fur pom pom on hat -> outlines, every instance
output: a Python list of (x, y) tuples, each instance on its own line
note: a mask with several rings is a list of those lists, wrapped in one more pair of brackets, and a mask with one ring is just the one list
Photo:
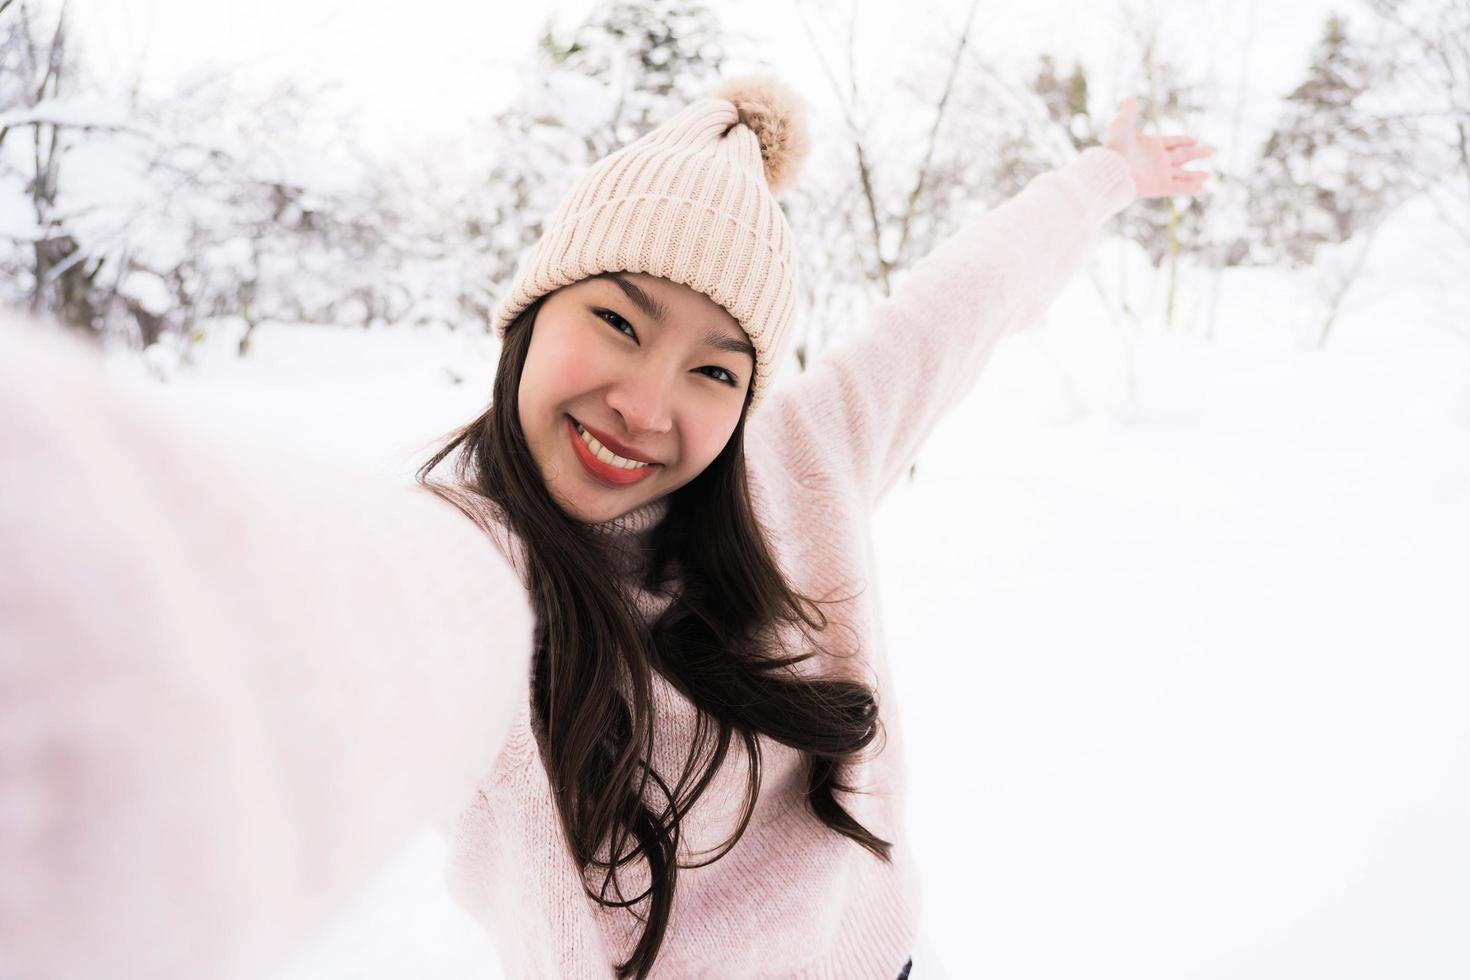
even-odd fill
[(790, 228), (773, 194), (793, 183), (810, 147), (802, 100), (792, 89), (770, 74), (729, 79), (654, 130), (594, 164), (553, 211), (540, 238), (525, 254), (493, 320), (501, 337), (517, 316), (539, 297), (601, 272), (626, 272), (650, 274), (693, 288), (723, 307), (740, 324), (757, 353), (748, 412), (754, 412), (788, 346), (798, 280)]
[(804, 105), (797, 93), (773, 75), (757, 75), (728, 80), (713, 91), (711, 97), (726, 100), (734, 105), (740, 121), (753, 132), (759, 143), (767, 182), (772, 192), (777, 193), (793, 184), (810, 150)]

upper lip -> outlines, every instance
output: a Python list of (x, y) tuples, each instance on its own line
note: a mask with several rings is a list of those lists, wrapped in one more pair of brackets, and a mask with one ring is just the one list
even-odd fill
[(605, 447), (618, 455), (631, 460), (653, 464), (658, 464), (657, 460), (651, 459), (617, 441), (611, 437), (580, 420), (573, 418), (575, 422), (580, 425)]

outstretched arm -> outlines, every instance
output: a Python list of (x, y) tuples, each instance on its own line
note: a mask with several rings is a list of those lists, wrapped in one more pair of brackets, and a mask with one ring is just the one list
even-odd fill
[(1109, 127), (1107, 145), (1087, 149), (1065, 167), (1037, 176), (1020, 193), (946, 239), (909, 271), (889, 297), (875, 306), (864, 326), (821, 355), (810, 370), (774, 391), (752, 428), (783, 459), (789, 472), (815, 487), (827, 486), (875, 502), (908, 466), (939, 418), (970, 390), (1000, 339), (1036, 321), (1085, 259), (1106, 221), (1137, 197), (1195, 193), (1203, 186), (1204, 175), (1182, 170), (1183, 164), (1212, 152), (1195, 148), (1191, 137), (1145, 137), (1134, 128), (1135, 105), (1129, 99)]
[(489, 540), (451, 506), (423, 490), (367, 480), (184, 429), (132, 395), (108, 390), (93, 358), (0, 321), (0, 965), (5, 977), (260, 977), (277, 966), (426, 821), (460, 806), (493, 761), (525, 685), (532, 625), (524, 589)]

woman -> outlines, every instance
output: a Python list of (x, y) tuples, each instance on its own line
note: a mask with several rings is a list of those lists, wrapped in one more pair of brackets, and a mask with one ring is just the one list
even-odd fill
[[(7, 782), (70, 807), (100, 786), (119, 814), (79, 819), (0, 851), (26, 890), (0, 906), (0, 949), (38, 978), (120, 961), (242, 975), (292, 943), (421, 820), (438, 819), (452, 837), (454, 894), (493, 933), (508, 977), (926, 977), (923, 956), (910, 963), (920, 909), (902, 824), (903, 760), (873, 582), (870, 515), (942, 414), (968, 391), (1000, 338), (1033, 322), (1084, 259), (1104, 222), (1134, 198), (1199, 192), (1205, 175), (1181, 168), (1208, 153), (1188, 138), (1139, 135), (1131, 98), (1112, 122), (1107, 139), (939, 245), (852, 334), (784, 386), (770, 387), (789, 341), (796, 275), (789, 230), (773, 195), (793, 180), (807, 146), (798, 100), (769, 78), (734, 81), (591, 169), (551, 216), (495, 317), (503, 344), (490, 407), (422, 467), (419, 480), (472, 518), (505, 560), (498, 563), (446, 523), (443, 505), (316, 476), (242, 470), (215, 448), (162, 434), (154, 423), (123, 426), (144, 449), (97, 437), (87, 462), (136, 507), (162, 514), (157, 533), (186, 542), (171, 551), (91, 516), (107, 558), (146, 581), (174, 560), (192, 603), (116, 603), (87, 615), (130, 639), (108, 659), (155, 729), (77, 723), (77, 705), (22, 670), (14, 701), (83, 764), (60, 776), (35, 764)], [(63, 630), (72, 568), (27, 529), (66, 506), (52, 492), (3, 511), (32, 602), (27, 648), (87, 679), (89, 705), (107, 716), (117, 692), (95, 682), (96, 637)], [(44, 438), (47, 395), (21, 393), (5, 475), (70, 471)], [(165, 924), (190, 938), (176, 948), (139, 935)], [(43, 737), (22, 729), (17, 759), (37, 758)], [(79, 954), (57, 949), (79, 922), (89, 938)], [(148, 447), (176, 469), (137, 473)], [(105, 866), (76, 868), (74, 854), (96, 852)], [(229, 780), (200, 775), (228, 757)], [(192, 644), (222, 652), (199, 665)]]

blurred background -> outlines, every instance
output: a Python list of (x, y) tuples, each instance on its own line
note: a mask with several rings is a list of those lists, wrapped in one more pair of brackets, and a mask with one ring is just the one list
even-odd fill
[[(783, 374), (804, 370), (945, 235), (1100, 140), (1121, 99), (1140, 96), (1144, 132), (1193, 135), (1216, 150), (1204, 194), (1131, 204), (1039, 325), (1003, 343), (977, 389), (939, 431), (877, 516), (882, 595), (911, 772), (911, 834), (925, 878), (925, 929), (952, 976), (1177, 978), (1458, 977), (1470, 976), (1470, 713), (1470, 84), (1470, 1), (1456, 0), (973, 2), (627, 0), (538, 4), (321, 0), (0, 0), (0, 301), (49, 316), (107, 347), (111, 372), (221, 438), (258, 439), (405, 481), (440, 436), (484, 407), (497, 354), (487, 316), (540, 223), (582, 169), (733, 73), (773, 69), (802, 90), (811, 109), (815, 151), (785, 204), (803, 265), (796, 343)], [(280, 978), (497, 977), (494, 949), (443, 891), (441, 842), (426, 833)]]

